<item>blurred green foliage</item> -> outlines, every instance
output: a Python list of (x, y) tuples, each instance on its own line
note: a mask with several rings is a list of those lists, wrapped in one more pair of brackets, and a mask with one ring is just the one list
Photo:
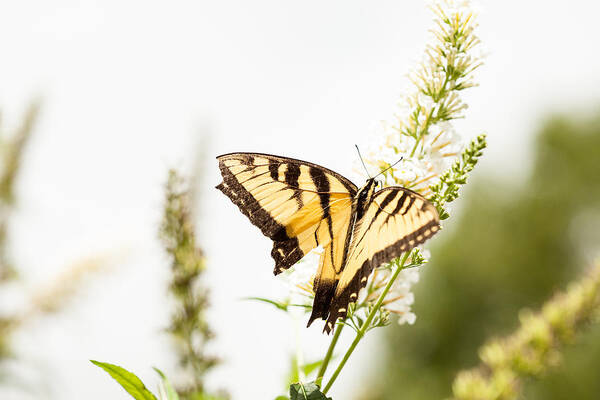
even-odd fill
[[(414, 309), (419, 319), (414, 327), (388, 330), (385, 359), (365, 399), (441, 399), (450, 397), (452, 380), (458, 371), (478, 365), (477, 350), (488, 338), (509, 333), (518, 326), (517, 312), (524, 307), (538, 307), (558, 289), (581, 273), (600, 243), (600, 230), (596, 222), (600, 221), (600, 115), (592, 117), (574, 117), (558, 116), (547, 120), (535, 140), (531, 172), (522, 171), (529, 175), (515, 184), (494, 182), (481, 176), (476, 177), (464, 197), (461, 216), (447, 223), (447, 232), (433, 245), (431, 262), (423, 270), (422, 282), (418, 285)], [(565, 352), (562, 364), (545, 379), (528, 383), (525, 388), (524, 399), (594, 399), (600, 391), (600, 327), (592, 326), (589, 331), (581, 334), (576, 345)]]
[(202, 251), (196, 242), (192, 208), (193, 201), (191, 194), (194, 190), (190, 186), (175, 170), (170, 170), (165, 190), (165, 203), (163, 220), (160, 233), (165, 248), (171, 259), (171, 278), (169, 289), (176, 302), (168, 331), (174, 339), (176, 352), (181, 367), (177, 392), (181, 400), (228, 399), (228, 394), (221, 393), (214, 396), (206, 391), (204, 385), (205, 375), (218, 364), (218, 359), (207, 354), (206, 345), (215, 337), (204, 315), (208, 306), (208, 289), (202, 285), (201, 279), (206, 269), (206, 261)]
[(28, 107), (19, 126), (12, 131), (5, 129), (0, 118), (0, 283), (9, 280), (15, 276), (16, 272), (12, 265), (7, 254), (6, 247), (6, 241), (8, 225), (8, 221), (15, 203), (14, 183), (17, 177), (21, 166), (24, 149), (30, 138), (37, 118), (39, 113), (40, 105), (40, 101), (32, 101)]
[[(26, 159), (25, 154), (33, 134), (36, 122), (39, 117), (41, 102), (35, 99), (26, 108), (24, 114), (18, 124), (14, 127), (3, 123), (0, 114), (0, 294), (10, 285), (14, 285), (9, 292), (14, 293), (0, 299), (5, 303), (0, 306), (0, 385), (10, 386), (23, 393), (35, 393), (44, 391), (47, 396), (48, 387), (39, 387), (30, 383), (31, 375), (27, 374), (40, 367), (21, 358), (19, 352), (14, 349), (14, 337), (20, 330), (37, 329), (35, 325), (27, 325), (35, 317), (57, 313), (64, 309), (82, 290), (91, 273), (103, 270), (108, 260), (104, 257), (88, 257), (78, 261), (67, 267), (64, 272), (44, 281), (42, 285), (32, 288), (20, 275), (18, 262), (13, 262), (10, 246), (12, 217), (19, 204), (18, 185), (20, 171)], [(13, 367), (15, 363), (19, 363), (19, 369)], [(34, 247), (30, 251), (38, 251)]]
[[(39, 113), (40, 103), (34, 100), (29, 106), (19, 126), (13, 130), (5, 128), (0, 117), (0, 291), (2, 284), (14, 278), (17, 274), (8, 254), (7, 247), (7, 235), (9, 220), (15, 204), (14, 183), (18, 174), (24, 149), (32, 133), (35, 122)], [(9, 338), (12, 332), (18, 324), (16, 316), (0, 314), (0, 361), (11, 354)]]

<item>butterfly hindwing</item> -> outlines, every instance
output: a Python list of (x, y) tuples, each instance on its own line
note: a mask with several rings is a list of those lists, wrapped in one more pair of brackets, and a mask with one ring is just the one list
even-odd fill
[(333, 295), (335, 280), (331, 281), (330, 276), (337, 276), (340, 270), (352, 214), (352, 202), (357, 190), (356, 186), (339, 174), (315, 164), (289, 158), (255, 153), (232, 153), (217, 157), (224, 181), (216, 187), (227, 195), (262, 233), (274, 241), (271, 254), (276, 263), (274, 273), (278, 274), (291, 266), (318, 245), (323, 246), (324, 252), (321, 257), (323, 261), (316, 279), (315, 288), (318, 296), (327, 297), (327, 306)]
[(334, 210), (335, 219), (333, 223), (333, 232), (337, 232), (329, 245), (325, 246), (319, 260), (319, 268), (315, 277), (314, 285), (315, 297), (311, 315), (309, 319), (308, 326), (316, 319), (321, 318), (326, 319), (329, 312), (329, 308), (336, 286), (345, 264), (351, 237), (351, 231), (355, 217), (354, 204), (349, 207), (345, 205), (333, 203), (333, 207), (347, 207), (346, 209)]
[(345, 317), (349, 303), (356, 301), (359, 291), (366, 285), (367, 280), (373, 269), (398, 257), (403, 253), (426, 241), (440, 229), (438, 213), (434, 206), (422, 196), (410, 190), (400, 187), (388, 187), (375, 193), (363, 215), (354, 228), (351, 244), (344, 269), (341, 275), (332, 301), (329, 310), (329, 314), (325, 329), (326, 333), (330, 331), (338, 318)]

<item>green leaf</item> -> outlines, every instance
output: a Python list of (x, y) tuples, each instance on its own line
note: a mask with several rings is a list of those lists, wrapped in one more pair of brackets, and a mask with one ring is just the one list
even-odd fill
[(297, 358), (296, 356), (292, 356), (291, 359), (291, 366), (289, 376), (287, 381), (291, 384), (300, 380), (299, 377), (299, 372)]
[(168, 400), (179, 400), (179, 397), (177, 393), (166, 376), (162, 371), (155, 367), (152, 368), (160, 375), (167, 397)]
[(243, 298), (243, 300), (250, 300), (262, 302), (269, 304), (270, 304), (283, 311), (287, 311), (288, 309), (289, 304), (288, 303), (284, 303), (269, 299), (265, 298), (257, 297), (246, 297), (248, 298)]
[(276, 400), (290, 400), (289, 397), (283, 396), (278, 396), (278, 397), (274, 399)]
[(95, 365), (105, 370), (112, 377), (136, 400), (157, 400), (155, 396), (147, 389), (143, 383), (137, 376), (121, 367), (111, 364), (93, 360), (89, 360)]
[(299, 366), (296, 357), (292, 355), (291, 362), (291, 366), (289, 375), (287, 381), (291, 384), (300, 380), (300, 369), (306, 377), (310, 374), (319, 368), (322, 364), (324, 360), (320, 360), (313, 362), (304, 364)]
[(295, 383), (290, 386), (290, 400), (333, 400), (327, 397), (321, 392), (319, 387), (313, 382), (308, 383)]
[(314, 362), (305, 364), (301, 367), (305, 375), (309, 375), (312, 372), (318, 368), (322, 365), (324, 360), (319, 360)]

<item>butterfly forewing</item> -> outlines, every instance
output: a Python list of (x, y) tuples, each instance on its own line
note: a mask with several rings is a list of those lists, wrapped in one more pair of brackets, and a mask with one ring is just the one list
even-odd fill
[(311, 250), (320, 245), (324, 248), (318, 273), (315, 279), (316, 298), (320, 299), (326, 317), (337, 279), (341, 270), (352, 214), (352, 202), (357, 190), (356, 186), (339, 174), (314, 164), (294, 159), (255, 153), (233, 153), (217, 157), (224, 182), (216, 187), (227, 195), (253, 223), (260, 228), (263, 234), (275, 241), (271, 253), (276, 263), (274, 272), (277, 274), (293, 265)]

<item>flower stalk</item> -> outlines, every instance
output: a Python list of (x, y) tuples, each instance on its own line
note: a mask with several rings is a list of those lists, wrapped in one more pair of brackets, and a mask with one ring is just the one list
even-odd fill
[(328, 367), (330, 361), (333, 355), (333, 352), (336, 346), (342, 331), (345, 325), (340, 323), (341, 324), (337, 324), (334, 334), (326, 353), (325, 357), (321, 366), (318, 372), (316, 382), (317, 385), (321, 386), (324, 375)]
[(383, 171), (402, 155), (406, 158), (403, 163), (384, 173), (387, 185), (398, 184), (412, 189), (425, 195), (429, 195), (429, 182), (439, 176), (447, 169), (455, 155), (460, 153), (461, 147), (450, 121), (463, 117), (467, 106), (462, 100), (460, 94), (462, 90), (476, 86), (473, 80), (473, 72), (482, 65), (481, 57), (475, 53), (480, 40), (475, 33), (477, 25), (475, 16), (469, 6), (468, 2), (459, 3), (451, 0), (440, 0), (430, 8), (434, 14), (433, 42), (426, 47), (424, 59), (408, 77), (414, 86), (414, 92), (405, 98), (404, 106), (396, 116), (395, 121), (382, 124), (382, 137), (369, 153), (368, 162)]
[[(434, 42), (426, 47), (424, 60), (409, 77), (416, 90), (405, 99), (405, 108), (396, 118), (395, 122), (383, 125), (383, 134), (369, 152), (365, 162), (378, 168), (383, 173), (386, 185), (400, 185), (424, 194), (437, 208), (443, 220), (449, 216), (443, 205), (458, 198), (458, 188), (466, 183), (468, 173), (473, 169), (486, 145), (485, 135), (480, 135), (464, 149), (450, 121), (464, 116), (463, 112), (467, 107), (459, 95), (460, 91), (477, 85), (472, 80), (473, 73), (481, 64), (481, 58), (473, 53), (479, 41), (474, 31), (477, 26), (474, 16), (467, 2), (460, 5), (450, 0), (436, 2), (432, 9), (435, 15)], [(366, 291), (365, 300), (349, 307), (348, 317), (337, 326), (348, 325), (356, 331), (356, 336), (323, 390), (324, 395), (328, 392), (358, 344), (371, 328), (388, 325), (390, 313), (400, 314), (399, 322), (414, 323), (415, 315), (409, 312), (413, 297), (406, 276), (398, 280), (401, 271), (407, 268), (406, 263), (410, 253), (414, 255), (410, 266), (420, 266), (426, 261), (418, 250), (405, 254), (391, 263), (393, 269), (383, 282), (376, 281), (377, 269), (370, 278)], [(334, 335), (325, 358), (328, 362), (338, 338)], [(320, 385), (327, 366), (325, 362), (317, 378)], [(364, 322), (357, 312), (362, 309), (368, 314)], [(402, 286), (402, 291), (391, 293), (393, 286)], [(405, 157), (402, 163), (393, 165), (401, 156)], [(400, 303), (400, 310), (394, 310), (394, 303)], [(377, 301), (373, 303), (376, 294)]]
[(1, 152), (0, 193), (0, 282), (9, 280), (17, 274), (10, 262), (6, 247), (6, 239), (8, 226), (11, 213), (15, 203), (14, 184), (20, 170), (24, 151), (33, 131), (34, 126), (39, 114), (40, 106), (40, 101), (33, 101), (28, 107), (20, 126), (15, 132), (8, 133), (4, 131), (0, 124), (0, 148)]
[(482, 134), (475, 138), (456, 161), (451, 168), (439, 177), (439, 182), (429, 187), (431, 194), (429, 200), (435, 205), (442, 220), (448, 218), (450, 214), (444, 209), (445, 204), (454, 201), (458, 196), (458, 189), (467, 182), (468, 173), (471, 172), (477, 163), (487, 145), (486, 139), (486, 135)]
[(199, 287), (199, 281), (206, 268), (203, 252), (196, 244), (194, 225), (192, 219), (192, 209), (190, 189), (175, 170), (170, 170), (166, 187), (164, 215), (161, 230), (161, 237), (167, 252), (171, 258), (171, 266), (172, 278), (169, 288), (177, 303), (168, 331), (174, 338), (181, 365), (187, 380), (176, 388), (181, 400), (191, 400), (206, 395), (204, 387), (204, 375), (219, 362), (215, 357), (205, 354), (205, 346), (214, 336), (204, 316), (208, 303), (208, 291)]
[[(18, 274), (12, 263), (7, 248), (7, 231), (15, 201), (14, 190), (14, 184), (20, 169), (22, 156), (26, 145), (32, 133), (39, 111), (39, 102), (32, 102), (29, 106), (18, 129), (14, 132), (6, 132), (0, 121), (0, 164), (1, 168), (0, 175), (0, 284), (10, 281)], [(13, 332), (21, 323), (22, 317), (14, 315), (0, 315), (0, 360), (10, 354), (10, 338)]]

